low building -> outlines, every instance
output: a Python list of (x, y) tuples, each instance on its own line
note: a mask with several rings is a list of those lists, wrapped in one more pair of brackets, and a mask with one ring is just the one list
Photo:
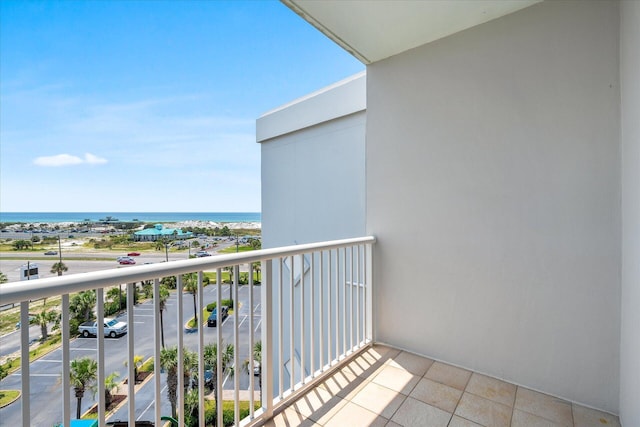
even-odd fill
[(182, 240), (192, 238), (194, 233), (190, 232), (184, 232), (180, 229), (176, 228), (164, 228), (163, 224), (156, 224), (153, 228), (149, 228), (138, 231), (134, 233), (134, 241), (157, 241), (163, 238), (167, 238), (171, 240)]

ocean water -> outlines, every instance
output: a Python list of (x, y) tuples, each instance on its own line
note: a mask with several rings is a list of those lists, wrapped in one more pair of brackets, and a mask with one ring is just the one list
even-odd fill
[(234, 222), (261, 222), (261, 213), (257, 212), (219, 212), (215, 213), (199, 212), (0, 212), (0, 223), (4, 222), (13, 223), (42, 223), (83, 222), (88, 219), (93, 222), (97, 222), (109, 216), (120, 221), (132, 221), (135, 219), (141, 222), (158, 222), (158, 223), (191, 221), (204, 221), (223, 222), (227, 223)]

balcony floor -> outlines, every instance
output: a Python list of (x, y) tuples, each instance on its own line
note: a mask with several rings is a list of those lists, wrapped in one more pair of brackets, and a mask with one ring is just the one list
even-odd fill
[(364, 352), (267, 422), (265, 426), (338, 426), (429, 426), (469, 427), (473, 426), (498, 427), (506, 426), (549, 427), (563, 426), (570, 427), (620, 426), (618, 418), (612, 415), (587, 408), (493, 378), (384, 346), (376, 345)]

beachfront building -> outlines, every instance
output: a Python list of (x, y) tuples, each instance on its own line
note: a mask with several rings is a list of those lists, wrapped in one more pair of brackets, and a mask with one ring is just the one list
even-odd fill
[(192, 238), (194, 233), (190, 232), (184, 232), (178, 228), (164, 228), (163, 224), (155, 224), (153, 228), (148, 228), (134, 232), (134, 241), (150, 241), (154, 242), (164, 238), (171, 240), (182, 240)]
[[(262, 150), (262, 211), (264, 248), (365, 235), (375, 235), (373, 340), (487, 375), (620, 416), (623, 426), (640, 426), (640, 173), (640, 2), (590, 1), (320, 2), (284, 0), (291, 9), (364, 63), (367, 71), (267, 113), (257, 120), (257, 138)], [(312, 348), (298, 338), (284, 356), (298, 366), (311, 366)], [(297, 307), (304, 292), (310, 293), (311, 272), (303, 290), (299, 278), (276, 299)], [(288, 342), (289, 323), (285, 315), (284, 340)], [(285, 279), (289, 271), (286, 263), (282, 267)]]

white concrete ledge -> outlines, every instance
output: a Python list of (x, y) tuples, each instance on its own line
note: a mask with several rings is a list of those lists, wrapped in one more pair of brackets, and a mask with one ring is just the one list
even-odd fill
[(366, 72), (364, 71), (270, 111), (258, 118), (256, 124), (256, 142), (262, 142), (289, 133), (341, 117), (361, 111), (366, 110)]

